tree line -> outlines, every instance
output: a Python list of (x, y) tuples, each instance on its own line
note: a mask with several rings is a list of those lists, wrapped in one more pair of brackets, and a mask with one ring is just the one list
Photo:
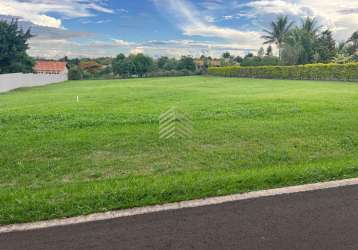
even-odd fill
[[(297, 25), (286, 16), (280, 16), (271, 23), (269, 28), (265, 30), (262, 37), (268, 45), (267, 49), (260, 48), (256, 55), (249, 53), (245, 57), (233, 56), (228, 52), (224, 53), (217, 64), (218, 60), (203, 55), (196, 61), (190, 56), (184, 56), (178, 59), (164, 56), (156, 59), (143, 54), (129, 55), (120, 54), (114, 58), (106, 57), (92, 59), (86, 58), (67, 59), (67, 57), (60, 59), (68, 62), (70, 79), (124, 78), (128, 77), (163, 76), (189, 75), (206, 73), (208, 66), (226, 66), (230, 65), (253, 66), (292, 65), (319, 63), (328, 63), (332, 62), (342, 64), (358, 60), (358, 31), (354, 32), (346, 41), (337, 43), (333, 37), (331, 29), (322, 29), (315, 18), (308, 17), (304, 19)], [(29, 28), (26, 32), (18, 25), (18, 21), (14, 19), (10, 22), (0, 21), (0, 74), (21, 72), (28, 73), (32, 72), (35, 60), (26, 53), (29, 48), (28, 40), (33, 37)], [(272, 44), (278, 48), (278, 56), (274, 55)]]
[[(266, 50), (261, 46), (256, 55), (249, 53), (243, 57), (238, 56), (234, 57), (229, 52), (225, 52), (222, 56), (226, 63), (224, 66), (236, 65), (247, 66), (265, 66), (288, 65), (300, 65), (320, 63), (333, 63), (342, 64), (358, 61), (358, 31), (354, 32), (346, 41), (337, 42), (333, 37), (332, 31), (328, 29), (323, 29), (318, 23), (317, 19), (310, 17), (304, 18), (298, 26), (286, 16), (279, 16), (271, 23), (269, 28), (264, 30), (265, 34), (261, 37), (265, 40), (264, 44), (268, 46)], [(272, 44), (276, 46), (278, 50), (278, 56), (274, 56)]]
[(264, 30), (265, 35), (261, 36), (265, 40), (264, 44), (275, 44), (278, 49), (280, 63), (284, 65), (293, 65), (319, 63), (328, 63), (333, 62), (340, 63), (344, 63), (352, 61), (358, 61), (358, 57), (357, 53), (358, 49), (358, 31), (354, 32), (348, 40), (338, 43), (334, 39), (331, 30), (327, 29), (322, 30), (322, 26), (319, 25), (316, 18), (308, 17), (302, 20), (301, 24), (297, 25), (286, 16), (279, 16), (276, 20), (271, 23), (269, 28)]
[(68, 61), (70, 69), (69, 76), (72, 80), (83, 79), (110, 78), (148, 77), (146, 76), (174, 76), (200, 74), (204, 72), (198, 70), (193, 58), (190, 56), (183, 56), (179, 59), (166, 57), (162, 57), (155, 59), (141, 53), (139, 54), (133, 54), (126, 56), (124, 54), (120, 54), (113, 58), (108, 57), (104, 58), (90, 59), (61, 59)]

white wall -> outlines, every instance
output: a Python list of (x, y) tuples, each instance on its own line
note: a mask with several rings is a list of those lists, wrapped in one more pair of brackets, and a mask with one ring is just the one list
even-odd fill
[(31, 74), (15, 73), (13, 74), (0, 74), (0, 93), (23, 87), (43, 86), (48, 84), (66, 81), (68, 80), (68, 78), (67, 74)]

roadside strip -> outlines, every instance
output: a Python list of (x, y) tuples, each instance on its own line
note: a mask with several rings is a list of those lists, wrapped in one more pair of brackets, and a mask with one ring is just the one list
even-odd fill
[(354, 179), (349, 179), (311, 184), (272, 189), (268, 190), (250, 192), (246, 193), (217, 197), (178, 202), (161, 205), (152, 206), (114, 211), (102, 213), (97, 213), (89, 215), (75, 217), (71, 218), (59, 219), (29, 223), (0, 226), (0, 233), (5, 233), (19, 231), (26, 231), (59, 226), (63, 226), (96, 221), (106, 220), (137, 215), (181, 209), (221, 204), (229, 202), (266, 197), (303, 192), (348, 186), (358, 185), (358, 178), (352, 178)]

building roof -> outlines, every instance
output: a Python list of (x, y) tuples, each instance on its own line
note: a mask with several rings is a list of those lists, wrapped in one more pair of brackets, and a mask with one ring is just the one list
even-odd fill
[(37, 72), (61, 72), (66, 70), (66, 62), (54, 61), (37, 61), (34, 67), (34, 70)]
[(200, 59), (196, 59), (195, 58), (194, 63), (199, 66), (203, 66), (205, 64), (204, 60)]

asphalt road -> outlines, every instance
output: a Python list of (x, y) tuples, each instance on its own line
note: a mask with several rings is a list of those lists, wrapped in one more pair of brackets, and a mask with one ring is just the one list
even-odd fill
[(96, 222), (31, 231), (0, 234), (0, 250), (13, 249), (44, 249), (48, 250), (55, 249), (167, 249), (310, 249), (358, 249), (358, 186), (340, 188), (247, 200), (211, 206), (170, 211)]

